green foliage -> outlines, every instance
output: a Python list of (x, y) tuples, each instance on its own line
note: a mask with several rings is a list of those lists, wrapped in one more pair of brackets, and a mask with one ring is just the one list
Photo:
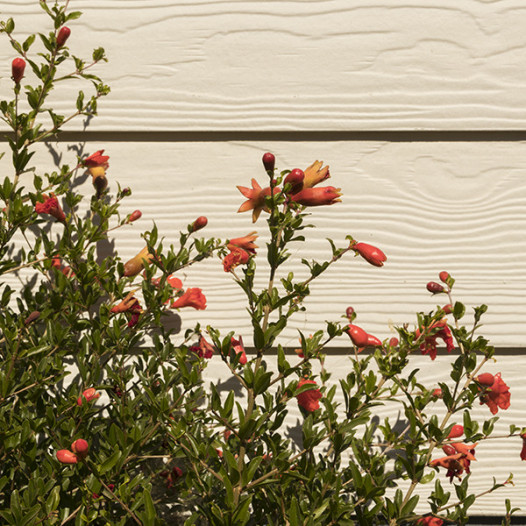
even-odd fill
[[(106, 60), (103, 48), (94, 49), (90, 64), (56, 43), (58, 30), (81, 15), (67, 10), (68, 1), (39, 3), (51, 20), (53, 30), (16, 41), (13, 19), (0, 23), (0, 28), (36, 77), (35, 85), (13, 86), (12, 98), (0, 102), (1, 117), (11, 130), (8, 139), (14, 171), (0, 182), (0, 199), (4, 202), (0, 228), (0, 299), (2, 311), (0, 318), (0, 515), (5, 525), (113, 524), (312, 525), (326, 524), (353, 525), (414, 524), (421, 516), (420, 509), (463, 525), (477, 496), (469, 492), (467, 453), (447, 468), (457, 480), (449, 492), (442, 485), (436, 449), (451, 447), (452, 422), (462, 419), (464, 439), (456, 438), (455, 444), (485, 440), (492, 435), (497, 416), (480, 423), (471, 417), (472, 405), (492, 394), (478, 379), (482, 367), (495, 352), (485, 339), (474, 334), (487, 307), (476, 307), (472, 328), (458, 325), (467, 308), (457, 301), (452, 309), (453, 325), (445, 321), (445, 308), (417, 315), (416, 328), (400, 327), (398, 337), (381, 343), (373, 337), (349, 351), (347, 375), (336, 384), (325, 366), (327, 344), (347, 333), (357, 314), (352, 312), (345, 321), (327, 320), (325, 328), (309, 336), (299, 333), (298, 358), (279, 345), (279, 337), (297, 312), (301, 311), (316, 279), (355, 247), (350, 235), (340, 248), (330, 239), (330, 259), (320, 262), (303, 259), (309, 277), (300, 281), (293, 272), (279, 274), (294, 248), (304, 241), (306, 207), (290, 200), (293, 184), (284, 182), (288, 169), (277, 176), (269, 169), (269, 191), (263, 198), (268, 215), (267, 267), (259, 270), (249, 248), (241, 272), (231, 269), (234, 280), (245, 294), (255, 354), (247, 357), (241, 336), (198, 325), (179, 334), (166, 323), (173, 302), (187, 298), (176, 279), (177, 272), (214, 255), (226, 257), (232, 243), (197, 237), (193, 222), (180, 234), (177, 246), (159, 237), (156, 227), (143, 234), (145, 249), (125, 264), (117, 254), (98, 260), (97, 244), (111, 239), (112, 230), (128, 226), (131, 216), (119, 210), (131, 190), (118, 188), (114, 196), (93, 173), (95, 192), (90, 198), (79, 193), (76, 185), (88, 167), (82, 158), (47, 174), (30, 165), (36, 144), (56, 135), (71, 118), (96, 115), (98, 99), (110, 91), (89, 68)], [(437, 337), (456, 347), (449, 382), (439, 383), (439, 395), (419, 381), (419, 371), (410, 367), (410, 355), (421, 352), (434, 358)], [(81, 90), (71, 99), (71, 115), (59, 115), (45, 102), (56, 84), (71, 78), (83, 79), (93, 93)], [(201, 377), (212, 353), (236, 387), (226, 393), (220, 383), (205, 385)], [(379, 420), (374, 410), (389, 403), (399, 404), (401, 421)], [(24, 269), (32, 274), (17, 291), (7, 284), (4, 277)], [(302, 417), (297, 430), (290, 430), (284, 419), (299, 404)], [(66, 212), (37, 210), (54, 195)], [(264, 290), (254, 288), (256, 273), (263, 271), (270, 278)], [(85, 456), (72, 444), (86, 439), (90, 450)], [(414, 491), (422, 485), (429, 494), (428, 505)], [(516, 510), (506, 501), (506, 525)], [(444, 405), (441, 418), (432, 410), (436, 403)], [(445, 281), (450, 301), (454, 278)], [(510, 436), (519, 435), (520, 429), (512, 425)], [(26, 239), (23, 247), (16, 240), (19, 233)], [(201, 309), (199, 294), (192, 301)], [(28, 113), (19, 111), (24, 99)], [(495, 490), (512, 479), (488, 488)]]

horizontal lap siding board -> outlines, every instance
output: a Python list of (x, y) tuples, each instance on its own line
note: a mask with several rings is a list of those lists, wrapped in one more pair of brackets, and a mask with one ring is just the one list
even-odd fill
[[(526, 462), (522, 462), (519, 457), (523, 440), (518, 438), (497, 438), (480, 442), (476, 449), (476, 462), (471, 463), (470, 492), (478, 494), (492, 487), (494, 477), (497, 483), (503, 483), (512, 471), (514, 486), (508, 485), (478, 499), (469, 510), (471, 515), (505, 515), (504, 500), (509, 497), (513, 506), (524, 508), (524, 499), (526, 483)], [(506, 436), (509, 432), (509, 426), (526, 422), (526, 406), (520, 402), (526, 398), (526, 387), (523, 373), (517, 366), (515, 357), (501, 356), (496, 363), (487, 363), (486, 370), (493, 373), (501, 372), (503, 378), (510, 388), (512, 406), (506, 411), (498, 411), (499, 421), (495, 424), (494, 436), (499, 437)], [(449, 377), (451, 358), (446, 356), (440, 356), (433, 362), (426, 356), (414, 356), (410, 358), (409, 370), (420, 368), (419, 379), (424, 386), (432, 389), (440, 382), (452, 383)], [(215, 356), (204, 372), (205, 385), (217, 380), (218, 376), (229, 380), (218, 386), (218, 390), (224, 397), (234, 388), (238, 402), (246, 400), (237, 389), (236, 380), (229, 377), (228, 368)], [(398, 403), (390, 403), (385, 406), (374, 407), (370, 410), (378, 423), (382, 424), (385, 418), (390, 417), (393, 428), (401, 433), (407, 424), (402, 405)], [(456, 502), (455, 492), (446, 475), (445, 469), (440, 469), (433, 480), (426, 485), (418, 485), (416, 493), (421, 496), (417, 509), (420, 513), (427, 513), (431, 510), (425, 497), (433, 490), (436, 479), (440, 480), (444, 490), (452, 492), (451, 503)], [(348, 357), (328, 355), (324, 367), (333, 374), (328, 385), (336, 384), (352, 370), (352, 363)], [(293, 399), (288, 405), (289, 412), (283, 424), (283, 433), (294, 437), (297, 443), (301, 443), (301, 424), (304, 419), (296, 403)], [(487, 407), (476, 404), (471, 414), (473, 420), (481, 424), (493, 416)], [(444, 409), (441, 401), (437, 401), (427, 412), (443, 417)], [(344, 414), (344, 399), (338, 386), (334, 400), (340, 404), (340, 411)], [(276, 356), (269, 356), (267, 360), (270, 370), (276, 370)], [(462, 424), (462, 412), (450, 418), (449, 424), (457, 423)], [(433, 453), (433, 460), (446, 455), (439, 449)], [(287, 356), (292, 366), (299, 361), (296, 356)], [(432, 472), (430, 467), (425, 473)], [(318, 368), (314, 367), (314, 371), (319, 372)]]
[[(100, 104), (101, 116), (90, 125), (90, 130), (289, 130), (406, 130), (525, 129), (526, 119), (526, 63), (526, 7), (523, 1), (435, 0), (396, 5), (365, 0), (357, 4), (347, 0), (305, 1), (231, 1), (217, 0), (182, 2), (159, 0), (146, 3), (142, 0), (75, 0), (70, 8), (85, 11), (81, 19), (68, 23), (73, 31), (68, 44), (74, 54), (88, 58), (94, 46), (104, 46), (111, 61), (94, 69), (112, 88), (112, 93)], [(20, 36), (37, 29), (47, 30), (46, 19), (35, 0), (0, 1), (0, 13), (17, 18)], [(3, 91), (10, 86), (9, 64), (15, 53), (8, 44), (1, 46), (0, 67)], [(68, 103), (71, 88), (80, 89), (78, 81), (65, 90), (58, 88), (54, 97), (58, 109), (66, 112), (75, 105)]]
[[(467, 323), (471, 322), (472, 307), (484, 303), (490, 306), (481, 332), (497, 347), (526, 347), (526, 307), (523, 295), (526, 285), (526, 149), (522, 143), (508, 143), (264, 142), (238, 142), (154, 143), (87, 143), (81, 151), (85, 154), (105, 146), (110, 158), (108, 176), (112, 193), (119, 185), (131, 187), (134, 193), (122, 203), (123, 215), (139, 208), (144, 216), (138, 221), (114, 232), (115, 246), (124, 261), (143, 249), (142, 232), (156, 223), (166, 245), (178, 242), (178, 231), (202, 214), (210, 219), (203, 235), (224, 238), (240, 237), (256, 229), (261, 236), (256, 261), (261, 268), (265, 265), (265, 212), (254, 226), (250, 213), (235, 214), (244, 199), (235, 185), (248, 186), (253, 176), (264, 186), (266, 178), (260, 159), (265, 150), (275, 151), (279, 169), (308, 166), (316, 157), (330, 164), (332, 176), (327, 182), (343, 190), (342, 202), (328, 207), (312, 208), (310, 219), (318, 228), (304, 230), (308, 243), (291, 245), (292, 259), (282, 272), (293, 270), (299, 278), (307, 276), (301, 257), (323, 261), (329, 254), (328, 236), (343, 247), (347, 235), (382, 248), (389, 258), (380, 270), (349, 254), (312, 284), (307, 313), (297, 313), (281, 341), (286, 346), (296, 346), (299, 329), (308, 334), (324, 325), (324, 320), (339, 320), (349, 304), (357, 310), (359, 324), (382, 339), (394, 334), (389, 325), (414, 324), (416, 311), (429, 311), (448, 302), (444, 295), (433, 296), (424, 289), (427, 282), (438, 278), (439, 271), (446, 270), (457, 280), (454, 298), (467, 304)], [(248, 335), (251, 330), (250, 320), (243, 307), (243, 292), (222, 269), (221, 263), (216, 257), (180, 273), (186, 287), (201, 287), (209, 301), (207, 311), (184, 310), (180, 313), (187, 327), (196, 321), (216, 325), (222, 330)], [(63, 152), (62, 162), (74, 164), (79, 145), (53, 144)], [(44, 149), (34, 159), (34, 165), (52, 170), (52, 159)], [(266, 287), (267, 271), (256, 280), (259, 287)], [(347, 337), (335, 342), (336, 346), (349, 345)], [(89, 194), (94, 190), (86, 179), (84, 189)], [(53, 229), (58, 235), (62, 228), (58, 223)], [(7, 166), (6, 157), (0, 163)]]

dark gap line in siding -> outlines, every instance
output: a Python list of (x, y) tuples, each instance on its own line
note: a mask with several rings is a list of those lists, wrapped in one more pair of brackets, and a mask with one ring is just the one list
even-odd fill
[[(509, 142), (526, 141), (526, 130), (472, 130), (456, 131), (412, 130), (408, 131), (165, 131), (65, 131), (60, 133), (58, 137), (59, 142), (160, 142), (215, 142), (238, 141), (264, 141), (311, 142), (360, 141), (404, 142)], [(0, 142), (6, 142), (6, 134), (0, 134)]]
[[(526, 347), (495, 347), (495, 357), (502, 356), (524, 356), (526, 353)], [(354, 354), (350, 345), (346, 347), (333, 347), (325, 348), (323, 353), (329, 356), (349, 356)], [(286, 355), (295, 355), (295, 348), (291, 347), (286, 347), (284, 350)], [(437, 355), (448, 355), (446, 348), (437, 348)], [(276, 355), (278, 350), (274, 348), (265, 352), (265, 355)], [(255, 354), (255, 348), (251, 347), (245, 347), (248, 354)], [(370, 354), (374, 351), (371, 349), (366, 349), (360, 354)], [(455, 355), (455, 351), (453, 351), (450, 355)]]

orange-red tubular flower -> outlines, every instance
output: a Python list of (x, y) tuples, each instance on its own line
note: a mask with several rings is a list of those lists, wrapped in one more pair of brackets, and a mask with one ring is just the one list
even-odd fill
[(247, 263), (250, 258), (251, 254), (240, 248), (234, 246), (230, 253), (223, 260), (224, 272), (230, 272), (234, 269), (239, 265)]
[(454, 476), (461, 480), (461, 475), (465, 472), (469, 474), (470, 472), (470, 460), (462, 453), (457, 453), (457, 454), (444, 457), (431, 461), (430, 464), (433, 467), (443, 467), (448, 470), (446, 475), (450, 478), (451, 482)]
[(171, 305), (172, 308), (192, 307), (197, 310), (204, 310), (206, 307), (206, 298), (202, 292), (201, 288), (188, 288), (185, 293), (174, 301)]
[(479, 443), (471, 444), (467, 444), (460, 442), (458, 443), (451, 443), (450, 445), (455, 449), (457, 453), (462, 453), (468, 461), (476, 461), (475, 454), (475, 448)]
[(487, 404), (492, 414), (496, 414), (499, 408), (505, 410), (510, 407), (510, 399), (511, 395), (509, 391), (509, 388), (501, 378), (501, 373), (497, 373), (494, 377), (494, 383), (483, 391), (480, 396), (480, 404)]
[(484, 373), (482, 374), (477, 376), (476, 379), (480, 384), (487, 387), (491, 387), (493, 384), (495, 380), (494, 376), (490, 373)]
[(236, 247), (240, 248), (244, 250), (253, 254), (255, 253), (255, 249), (259, 247), (254, 243), (258, 236), (256, 232), (254, 231), (242, 237), (230, 239), (228, 242), (227, 247), (229, 250), (233, 250)]
[(328, 186), (329, 187), (305, 188), (296, 194), (292, 195), (290, 198), (291, 201), (304, 206), (318, 206), (329, 205), (342, 201), (338, 198), (342, 195), (339, 188)]
[(89, 450), (89, 445), (87, 441), (83, 439), (77, 439), (71, 444), (71, 448), (75, 454), (78, 458), (82, 459), (86, 458), (87, 455)]
[(316, 161), (308, 167), (304, 172), (303, 188), (311, 188), (330, 177), (329, 166), (323, 167), (323, 161)]
[(95, 388), (89, 388), (84, 391), (83, 392), (81, 396), (77, 398), (77, 404), (78, 406), (82, 406), (84, 400), (87, 402), (98, 399), (100, 395), (96, 390)]
[(363, 329), (356, 325), (349, 324), (345, 330), (351, 339), (354, 345), (360, 348), (364, 347), (368, 344), (369, 336)]
[[(255, 179), (251, 179), (252, 188), (237, 186), (238, 189), (248, 200), (243, 203), (238, 210), (238, 213), (250, 210), (253, 210), (252, 218), (254, 223), (256, 222), (262, 210), (270, 212), (268, 208), (265, 204), (265, 198), (271, 195), (271, 189), (268, 187), (262, 189)], [(273, 193), (275, 195), (280, 192), (280, 188), (274, 188)]]
[(35, 207), (35, 211), (40, 214), (48, 214), (54, 217), (59, 221), (64, 222), (66, 221), (66, 217), (63, 211), (59, 202), (54, 193), (51, 193), (50, 196), (43, 194), (44, 202), (36, 202)]
[(149, 247), (145, 247), (134, 257), (124, 264), (124, 276), (129, 277), (135, 276), (140, 273), (143, 269), (146, 263), (150, 262), (154, 258), (153, 254), (149, 253), (148, 248)]
[(526, 460), (526, 433), (523, 433), (519, 436), (522, 438), (523, 442), (522, 449), (520, 455), (521, 460)]
[(201, 358), (209, 359), (213, 357), (214, 351), (214, 347), (202, 336), (200, 336), (199, 343), (198, 345), (190, 346), (190, 350), (194, 352)]
[(93, 185), (99, 194), (107, 187), (108, 183), (106, 176), (106, 170), (109, 166), (108, 161), (110, 156), (103, 156), (104, 150), (99, 150), (84, 160), (83, 163), (88, 169), (92, 177), (92, 181)]
[(387, 259), (385, 255), (381, 250), (374, 246), (364, 243), (356, 243), (352, 248), (369, 263), (374, 266), (381, 267)]
[(118, 304), (111, 308), (111, 313), (119, 313), (126, 312), (130, 310), (134, 310), (139, 304), (138, 300), (133, 296), (134, 292), (128, 293), (126, 297)]
[(78, 458), (75, 454), (68, 450), (60, 450), (56, 452), (56, 457), (58, 461), (64, 464), (75, 464), (78, 462)]
[[(298, 401), (298, 405), (308, 412), (312, 412), (320, 408), (319, 399), (322, 399), (322, 394), (318, 388), (314, 388), (302, 392), (296, 395)], [(302, 386), (307, 384), (311, 384), (317, 387), (316, 381), (304, 378), (301, 378), (298, 383), (298, 388), (302, 387)]]

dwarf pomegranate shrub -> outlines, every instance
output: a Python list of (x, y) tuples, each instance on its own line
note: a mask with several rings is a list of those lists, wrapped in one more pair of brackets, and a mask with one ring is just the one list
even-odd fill
[[(417, 313), (415, 328), (400, 327), (397, 338), (382, 341), (365, 330), (352, 307), (311, 335), (299, 334), (300, 347), (294, 352), (281, 346), (279, 336), (303, 306), (317, 278), (343, 257), (357, 256), (351, 264), (381, 267), (389, 261), (381, 249), (348, 237), (339, 246), (329, 239), (330, 251), (327, 261), (301, 260), (303, 271), (284, 269), (293, 248), (304, 242), (310, 207), (337, 205), (342, 197), (339, 187), (321, 185), (330, 177), (329, 168), (318, 160), (305, 169), (277, 171), (275, 155), (264, 153), (262, 177), (238, 189), (245, 198), (238, 212), (250, 211), (254, 223), (265, 218), (270, 240), (262, 252), (256, 231), (223, 241), (196, 237), (207, 225), (207, 217), (190, 218), (176, 245), (158, 237), (156, 228), (143, 234), (144, 244), (132, 259), (122, 262), (118, 254), (102, 257), (97, 248), (118, 228), (138, 227), (142, 213), (124, 207), (131, 190), (114, 183), (110, 156), (103, 150), (82, 154), (48, 174), (29, 164), (38, 144), (54, 137), (71, 118), (96, 115), (98, 99), (110, 90), (89, 68), (105, 60), (104, 49), (96, 49), (87, 63), (70, 52), (79, 37), (73, 24), (81, 13), (68, 11), (69, 2), (39, 2), (50, 18), (50, 31), (18, 42), (12, 18), (0, 25), (17, 55), (12, 62), (12, 88), (0, 105), (13, 165), (1, 184), (0, 263), (0, 330), (0, 517), (8, 525), (119, 524), (308, 525), (465, 524), (475, 498), (467, 483), (478, 443), (491, 437), (497, 414), (510, 406), (510, 392), (505, 379), (482, 370), (495, 351), (476, 331), (486, 307), (477, 307), (468, 327), (461, 324), (466, 308), (452, 297), (454, 279), (445, 271), (426, 288), (447, 304), (429, 313)], [(180, 335), (163, 322), (176, 309), (209, 309), (203, 289), (183, 282), (177, 272), (208, 257), (217, 257), (217, 272), (228, 272), (244, 292), (253, 331), (242, 335), (235, 328), (226, 335), (211, 326), (186, 327)], [(435, 359), (439, 342), (452, 354), (450, 380), (431, 386), (422, 384), (410, 362), (411, 353)], [(92, 85), (92, 94), (77, 93), (70, 116), (57, 114), (47, 102), (54, 86), (73, 77)], [(325, 367), (326, 347), (336, 341), (349, 348), (348, 373), (337, 385)], [(218, 384), (204, 385), (201, 374), (212, 360), (237, 387), (223, 396)], [(395, 402), (404, 410), (402, 420), (374, 418), (379, 406)], [(302, 420), (298, 437), (284, 423), (290, 407), (300, 407)], [(469, 414), (475, 403), (488, 406), (488, 419), (478, 423)], [(88, 174), (93, 185), (90, 195), (79, 192), (78, 182)], [(261, 291), (254, 284), (261, 272), (269, 278)], [(416, 490), (433, 480), (423, 501)], [(7, 278), (19, 275), (23, 284), (16, 289)], [(504, 524), (515, 510), (506, 501)], [(496, 490), (511, 479), (494, 483), (484, 493)], [(513, 425), (508, 436), (517, 438), (521, 431)], [(519, 456), (526, 461), (526, 444)], [(151, 344), (140, 346), (145, 336)]]

